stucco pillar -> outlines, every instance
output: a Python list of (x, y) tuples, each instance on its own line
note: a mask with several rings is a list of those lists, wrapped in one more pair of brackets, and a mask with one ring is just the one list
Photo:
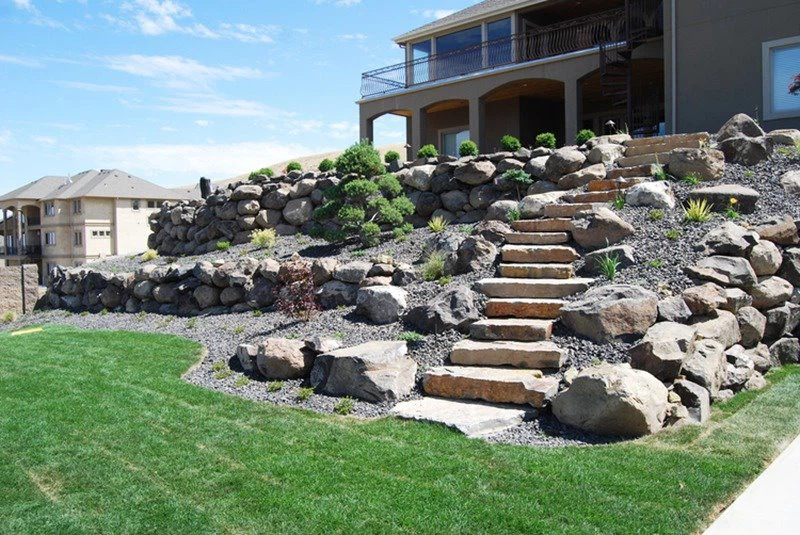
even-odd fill
[(473, 97), (469, 103), (469, 117), (470, 139), (477, 144), (481, 152), (485, 152), (484, 141), (485, 137), (484, 133), (485, 121), (485, 105), (483, 100), (478, 97)]
[(366, 139), (373, 143), (374, 141), (374, 118), (367, 118), (362, 116), (360, 119), (360, 128), (359, 141)]
[(16, 236), (15, 239), (15, 243), (17, 250), (17, 255), (22, 255), (22, 239), (21, 241), (22, 233), (22, 210), (15, 207), (15, 232)]
[(579, 96), (578, 85), (578, 81), (574, 79), (565, 80), (565, 101), (564, 105), (565, 119), (565, 144), (568, 145), (574, 144), (578, 130)]
[(8, 238), (9, 234), (8, 221), (8, 211), (4, 208), (2, 209), (3, 219), (3, 251), (4, 255), (8, 256)]
[(413, 117), (409, 115), (406, 119), (406, 134), (405, 138), (406, 142), (406, 153), (405, 157), (406, 161), (413, 161), (415, 154), (412, 153), (413, 127)]
[(414, 159), (419, 150), (425, 142), (427, 130), (427, 113), (423, 108), (412, 110), (412, 126), (411, 149), (410, 159)]

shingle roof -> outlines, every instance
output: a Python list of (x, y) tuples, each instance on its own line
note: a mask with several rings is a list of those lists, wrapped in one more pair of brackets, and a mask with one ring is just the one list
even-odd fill
[(535, 4), (537, 0), (485, 0), (462, 10), (417, 28), (411, 31), (393, 38), (395, 42), (400, 43), (406, 42), (411, 39), (436, 32), (452, 26), (456, 26), (469, 21), (500, 12), (501, 13), (505, 10), (510, 11), (519, 6), (527, 4)]
[(49, 194), (65, 183), (66, 177), (58, 176), (46, 176), (18, 188), (4, 195), (0, 196), (0, 201), (22, 199), (28, 199), (37, 200)]
[(179, 200), (188, 198), (187, 193), (165, 188), (119, 170), (87, 171), (73, 177), (70, 183), (64, 184), (56, 190), (45, 196), (42, 200), (67, 199), (86, 197), (121, 198), (171, 200)]

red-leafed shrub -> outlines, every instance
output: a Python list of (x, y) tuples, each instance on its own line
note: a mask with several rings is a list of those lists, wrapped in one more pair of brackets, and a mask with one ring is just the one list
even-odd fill
[(281, 284), (278, 289), (276, 303), (278, 310), (283, 314), (292, 318), (308, 321), (321, 310), (316, 295), (311, 268), (309, 264), (302, 262), (290, 262), (281, 267)]

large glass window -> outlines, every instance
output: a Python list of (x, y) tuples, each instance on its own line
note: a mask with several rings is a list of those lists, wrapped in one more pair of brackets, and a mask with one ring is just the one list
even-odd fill
[(764, 44), (764, 111), (765, 119), (774, 119), (800, 116), (800, 37), (769, 42)]
[(482, 65), (482, 30), (480, 26), (441, 36), (436, 38), (436, 53), (438, 58), (436, 68), (438, 78), (447, 78), (479, 70)]
[(432, 52), (432, 40), (426, 40), (412, 45), (412, 58), (414, 61), (413, 72), (411, 73), (412, 83), (422, 83), (431, 80), (430, 64), (429, 59)]
[(490, 43), (487, 45), (488, 55), (487, 59), (489, 67), (503, 65), (511, 63), (512, 54), (511, 29), (511, 19), (507, 18), (487, 23), (487, 39)]
[(470, 133), (469, 129), (461, 129), (459, 130), (452, 130), (441, 134), (440, 146), (442, 147), (443, 154), (456, 157), (459, 157), (459, 148), (462, 143), (470, 139)]

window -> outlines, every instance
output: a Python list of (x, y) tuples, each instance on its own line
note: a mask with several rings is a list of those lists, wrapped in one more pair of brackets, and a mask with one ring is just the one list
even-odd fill
[(77, 246), (82, 246), (83, 242), (83, 237), (82, 232), (75, 232), (74, 235), (74, 245)]
[(479, 70), (483, 63), (482, 59), (483, 53), (481, 45), (482, 41), (482, 30), (481, 25), (442, 36), (436, 38), (436, 52), (437, 56), (436, 67), (437, 78), (447, 78)]
[(132, 209), (135, 211), (139, 211), (140, 209), (141, 201), (139, 200), (133, 200), (132, 203)]
[(773, 119), (800, 117), (800, 36), (763, 43), (763, 81), (764, 119), (768, 120)]
[(45, 215), (51, 217), (56, 215), (56, 211), (55, 204), (54, 202), (47, 202), (49, 203), (45, 203)]
[(93, 230), (92, 233), (92, 238), (110, 238), (111, 234), (110, 235), (110, 230)]
[(54, 231), (50, 231), (45, 233), (45, 245), (49, 246), (53, 246), (56, 245), (56, 234)]
[(487, 61), (489, 67), (504, 65), (511, 63), (512, 55), (511, 26), (511, 19), (507, 18), (487, 23), (487, 39), (491, 44), (487, 45)]
[(465, 141), (470, 139), (470, 132), (468, 128), (461, 128), (442, 132), (440, 136), (440, 144), (443, 154), (458, 157), (459, 155), (459, 146)]
[(147, 203), (148, 208), (154, 209), (155, 208), (159, 208), (163, 203), (163, 201), (159, 200), (148, 200)]
[(81, 200), (77, 199), (79, 200), (73, 200), (73, 214), (80, 214), (82, 213), (82, 209)]
[(413, 83), (421, 83), (429, 81), (431, 77), (430, 68), (431, 66), (428, 60), (432, 53), (432, 40), (427, 40), (418, 43), (412, 44), (412, 60), (416, 61), (419, 60), (414, 66), (411, 74)]

